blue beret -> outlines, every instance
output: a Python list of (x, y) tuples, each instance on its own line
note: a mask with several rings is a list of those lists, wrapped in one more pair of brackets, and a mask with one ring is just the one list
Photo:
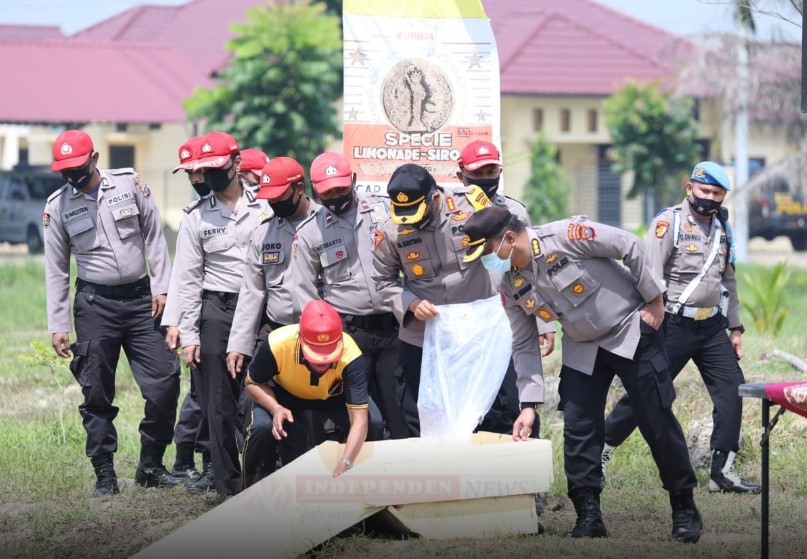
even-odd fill
[(724, 169), (719, 165), (710, 161), (704, 161), (699, 163), (695, 166), (691, 175), (691, 180), (702, 184), (723, 187), (726, 191), (730, 191), (731, 187), (730, 179)]

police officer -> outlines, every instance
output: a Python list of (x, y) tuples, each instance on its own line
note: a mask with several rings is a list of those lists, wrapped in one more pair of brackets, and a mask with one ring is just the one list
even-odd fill
[[(201, 403), (200, 389), (203, 384), (197, 369), (190, 369), (190, 390), (187, 392), (179, 411), (179, 415), (174, 431), (174, 441), (176, 448), (175, 462), (171, 474), (193, 482), (201, 475), (195, 470), (194, 452), (197, 451), (203, 454), (203, 465), (206, 460), (210, 469), (207, 422)], [(167, 300), (162, 319), (162, 325), (166, 330), (165, 344), (173, 352), (182, 346), (178, 327), (182, 308), (177, 298), (179, 266), (174, 266), (172, 271)], [(200, 150), (203, 144), (203, 136), (194, 136), (181, 145), (178, 150), (179, 164), (173, 171), (185, 170), (192, 187), (202, 197), (210, 193), (210, 189), (204, 184), (204, 178), (201, 174), (193, 175), (192, 170), (196, 160), (201, 156)], [(212, 481), (209, 489), (213, 490)]]
[(308, 302), (322, 297), (339, 312), (345, 329), (357, 343), (364, 357), (370, 394), (380, 402), (383, 415), (392, 438), (405, 438), (409, 435), (406, 423), (395, 396), (395, 368), (399, 351), (398, 322), (391, 310), (391, 305), (380, 297), (372, 280), (372, 251), (373, 235), (378, 224), (388, 216), (388, 199), (368, 196), (355, 191), (356, 176), (345, 157), (332, 151), (320, 155), (313, 161), (310, 171), (312, 185), (325, 209), (304, 223), (299, 230), (293, 248), (294, 285), (293, 290), (297, 308), (304, 308)]
[(244, 267), (243, 263), (251, 234), (259, 222), (259, 215), (266, 212), (265, 204), (255, 198), (249, 190), (243, 188), (238, 177), (240, 162), (238, 143), (227, 133), (212, 132), (203, 137), (199, 158), (195, 162), (191, 176), (193, 183), (200, 176), (213, 193), (186, 206), (177, 242), (178, 297), (182, 310), (179, 327), (186, 365), (200, 371), (203, 382), (202, 396), (208, 423), (210, 457), (204, 468), (202, 476), (188, 487), (189, 492), (199, 492), (210, 487), (211, 468), (216, 491), (224, 497), (237, 493), (243, 487), (237, 438), (241, 425), (238, 421), (238, 404), (242, 386), (237, 377), (229, 376), (226, 361), (226, 350)]
[[(746, 493), (760, 492), (760, 486), (740, 478), (733, 468), (735, 454), (738, 450), (742, 415), (742, 401), (738, 394), (738, 386), (746, 382), (738, 362), (742, 356), (742, 334), (744, 330), (740, 320), (735, 273), (732, 263), (727, 215), (721, 205), (730, 187), (730, 181), (724, 169), (714, 162), (704, 161), (696, 165), (686, 186), (687, 199), (684, 203), (665, 209), (654, 220), (647, 239), (648, 252), (652, 266), (662, 274), (667, 285), (664, 329), (673, 380), (691, 358), (698, 368), (713, 402), (714, 427), (711, 438), (712, 457), (709, 490)], [(606, 420), (603, 460), (607, 463), (613, 448), (624, 442), (636, 426), (629, 397), (624, 396)], [(721, 305), (728, 307), (721, 313)]]
[[(261, 345), (249, 366), (246, 389), (256, 404), (253, 408), (249, 444), (256, 444), (264, 447), (273, 446), (278, 439), (283, 455), (286, 441), (293, 439), (300, 426), (294, 419), (304, 410), (313, 410), (328, 417), (348, 433), (343, 455), (334, 468), (333, 475), (338, 476), (351, 468), (365, 440), (379, 440), (383, 431), (383, 423), (379, 410), (368, 395), (365, 363), (359, 347), (349, 334), (343, 333), (341, 317), (326, 301), (312, 300), (303, 309), (299, 323), (273, 330)], [(251, 485), (261, 477), (262, 472), (246, 470), (247, 484)]]
[[(529, 215), (523, 203), (499, 193), (499, 187), (502, 171), (502, 162), (499, 150), (493, 143), (483, 140), (476, 140), (463, 147), (457, 162), (459, 167), (456, 177), (466, 186), (476, 185), (483, 190), (493, 205), (504, 207), (529, 227), (531, 225)], [(513, 422), (519, 413), (519, 404), (514, 363), (511, 358), (499, 392), (489, 412), (480, 425), (480, 429), (505, 434), (512, 432)], [(538, 324), (546, 344), (542, 351), (542, 356), (548, 356), (554, 350), (554, 323), (542, 321)], [(501, 274), (491, 273), (495, 288), (499, 286), (502, 278)], [(538, 436), (538, 425), (536, 423), (533, 436)]]
[[(164, 308), (169, 277), (169, 258), (159, 213), (142, 178), (131, 168), (100, 170), (97, 165), (99, 154), (94, 151), (92, 139), (84, 131), (70, 130), (59, 135), (53, 146), (53, 172), (61, 172), (66, 184), (48, 198), (43, 215), (48, 322), (54, 350), (62, 358), (72, 357), (70, 369), (83, 390), (84, 400), (79, 409), (87, 435), (86, 452), (93, 465), (97, 479), (93, 497), (119, 493), (112, 457), (117, 448), (117, 433), (113, 423), (119, 409), (113, 405), (115, 391), (115, 372), (121, 349), (125, 352), (135, 379), (146, 402), (143, 419), (140, 424), (141, 450), (134, 481), (139, 485), (168, 487), (182, 483), (167, 472), (162, 462), (165, 449), (172, 439), (179, 388), (179, 370), (176, 355), (165, 350), (158, 322)], [(68, 333), (71, 329), (69, 297), (70, 253), (75, 254), (77, 273), (74, 313), (77, 341), (70, 345)], [(152, 274), (151, 280), (146, 269), (146, 259)]]
[(476, 263), (463, 263), (462, 258), (465, 248), (463, 226), (473, 213), (490, 203), (479, 187), (453, 186), (438, 186), (427, 170), (415, 164), (404, 164), (392, 174), (387, 189), (390, 200), (390, 216), (374, 230), (373, 277), (378, 293), (391, 307), (400, 324), (399, 336), (401, 343), (396, 373), (398, 394), (410, 436), (420, 436), (420, 428), (417, 406), (425, 322), (438, 314), (435, 305), (470, 302), (491, 297), (496, 292), (486, 269)]
[[(291, 265), (292, 243), (300, 225), (320, 210), (321, 206), (311, 201), (305, 194), (304, 172), (299, 163), (290, 157), (275, 157), (261, 171), (261, 188), (257, 196), (268, 201), (271, 210), (264, 213), (258, 227), (252, 232), (243, 270), (238, 302), (227, 348), (227, 365), (231, 375), (237, 375), (242, 371), (246, 359), (254, 355), (262, 319), (273, 330), (295, 323), (300, 312), (295, 313), (292, 292), (294, 270)], [(249, 436), (251, 432), (247, 430), (244, 447), (244, 467), (254, 481), (274, 471), (276, 459), (274, 447), (261, 445)], [(314, 437), (324, 433), (321, 427), (315, 431), (315, 418), (310, 414), (301, 414), (297, 423), (306, 425), (309, 436), (306, 440), (295, 439), (288, 447), (294, 449), (287, 457), (300, 455), (315, 444)], [(247, 402), (247, 408), (254, 407), (253, 403)]]
[(263, 168), (269, 160), (267, 154), (258, 149), (252, 148), (248, 148), (240, 151), (242, 162), (239, 175), (242, 185), (247, 189), (251, 190), (253, 194), (257, 194), (260, 188), (260, 175)]
[(465, 261), (480, 259), (487, 269), (505, 272), (502, 289), (513, 334), (513, 352), (518, 376), (522, 410), (512, 430), (515, 441), (526, 438), (536, 417), (536, 406), (544, 401), (544, 385), (534, 315), (544, 320), (559, 320), (563, 328), (563, 364), (560, 375), (559, 393), (564, 416), (564, 456), (569, 495), (579, 517), (567, 537), (606, 537), (607, 531), (601, 517), (599, 502), (605, 402), (612, 378), (618, 374), (633, 400), (637, 422), (652, 451), (673, 510), (673, 540), (693, 543), (699, 539), (702, 522), (691, 492), (697, 482), (688, 457), (684, 435), (671, 409), (674, 394), (661, 330), (663, 285), (647, 260), (641, 241), (630, 233), (576, 216), (529, 229), (505, 209), (494, 205), (473, 215), (465, 226), (469, 246)]

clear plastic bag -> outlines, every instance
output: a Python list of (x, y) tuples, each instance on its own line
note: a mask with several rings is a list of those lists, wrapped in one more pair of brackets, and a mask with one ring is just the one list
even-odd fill
[(470, 435), (492, 405), (506, 372), (511, 353), (512, 332), (499, 295), (470, 303), (438, 306), (439, 316), (426, 322), (418, 403), (418, 409), (422, 437)]

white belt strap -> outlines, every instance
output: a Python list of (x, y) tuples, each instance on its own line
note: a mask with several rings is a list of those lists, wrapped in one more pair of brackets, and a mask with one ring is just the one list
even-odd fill
[(719, 250), (721, 235), (721, 226), (719, 220), (714, 219), (714, 240), (711, 251), (700, 273), (689, 283), (673, 306), (673, 313), (677, 314), (682, 306), (695, 290), (712, 264)]

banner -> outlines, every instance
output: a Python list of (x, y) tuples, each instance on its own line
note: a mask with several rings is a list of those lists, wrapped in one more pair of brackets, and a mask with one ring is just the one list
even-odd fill
[(390, 175), (402, 164), (414, 163), (425, 167), (440, 184), (456, 183), (457, 160), (463, 147), (474, 140), (483, 139), (500, 146), (500, 92), (498, 55), (491, 25), (479, 0), (345, 0), (343, 7), (344, 47), (344, 152), (357, 176), (357, 189), (372, 194), (385, 193)]

